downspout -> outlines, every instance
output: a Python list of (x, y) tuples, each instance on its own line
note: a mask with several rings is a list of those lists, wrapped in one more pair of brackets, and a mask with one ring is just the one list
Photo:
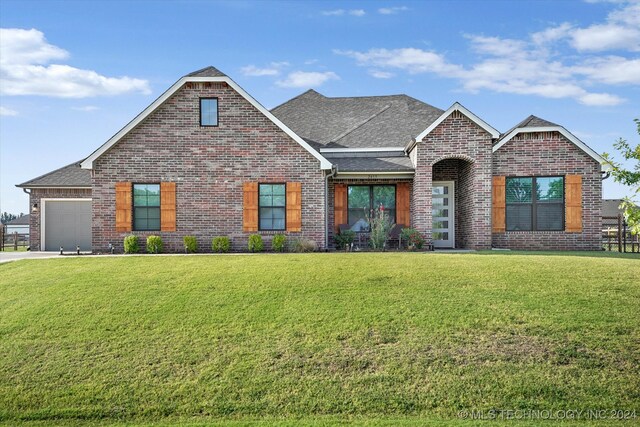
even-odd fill
[(612, 173), (608, 170), (605, 171), (601, 171), (602, 176), (601, 179), (604, 180), (608, 179)]
[(329, 251), (329, 244), (328, 240), (329, 236), (329, 220), (328, 214), (329, 210), (328, 201), (328, 179), (334, 177), (337, 173), (337, 167), (332, 165), (331, 171), (325, 175), (325, 251)]

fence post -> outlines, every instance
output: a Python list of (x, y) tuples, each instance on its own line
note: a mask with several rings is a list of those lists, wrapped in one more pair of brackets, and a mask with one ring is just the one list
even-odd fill
[(17, 251), (18, 249), (18, 233), (16, 232), (14, 232), (14, 251)]
[(4, 251), (4, 232), (5, 234), (4, 227), (5, 227), (4, 224), (0, 224), (0, 251)]
[(627, 245), (627, 225), (626, 220), (623, 220), (623, 248), (625, 253), (626, 253)]
[(617, 230), (618, 244), (618, 251), (621, 252), (622, 252), (622, 215), (620, 214), (618, 214), (618, 226)]

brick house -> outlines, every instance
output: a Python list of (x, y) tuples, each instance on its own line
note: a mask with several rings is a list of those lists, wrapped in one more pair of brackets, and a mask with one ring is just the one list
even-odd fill
[(436, 248), (483, 248), (600, 250), (600, 227), (602, 158), (562, 126), (531, 116), (503, 135), (457, 102), (444, 111), (405, 95), (331, 98), (310, 90), (269, 111), (218, 69), (209, 67), (184, 76), (102, 146), (83, 160), (19, 185), (31, 194), (31, 244), (33, 250), (58, 250), (59, 246), (104, 252), (112, 245), (120, 251), (126, 234), (161, 235), (167, 251), (182, 251), (184, 235), (196, 235), (201, 250), (208, 250), (212, 236), (229, 235), (235, 250), (245, 249), (249, 234), (262, 234), (267, 242), (276, 234), (313, 239), (320, 248), (332, 248), (333, 236), (341, 227), (367, 233), (366, 212), (382, 205), (395, 223), (416, 228), (432, 240)]

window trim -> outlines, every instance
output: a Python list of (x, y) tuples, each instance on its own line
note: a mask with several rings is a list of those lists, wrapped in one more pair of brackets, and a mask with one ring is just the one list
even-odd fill
[[(131, 231), (139, 231), (143, 232), (150, 231), (162, 231), (162, 189), (161, 182), (132, 182), (131, 189), (131, 220), (132, 222), (131, 227)], [(135, 185), (159, 185), (160, 203), (158, 207), (159, 211), (159, 225), (158, 229), (137, 229), (135, 226), (135, 209), (136, 207), (135, 202)]]
[[(394, 218), (390, 219), (392, 224), (396, 224), (397, 218), (397, 183), (393, 183), (391, 184), (346, 184), (347, 188), (346, 192), (347, 196), (347, 203), (346, 207), (347, 211), (347, 225), (349, 225), (349, 187), (369, 187), (369, 196), (370, 202), (369, 211), (373, 210), (373, 187), (378, 186), (384, 187), (385, 186), (394, 186)], [(359, 231), (362, 232), (370, 232), (370, 226), (368, 231)]]
[[(200, 127), (218, 127), (219, 125), (219, 101), (218, 97), (199, 97), (199, 121)], [(202, 119), (203, 119), (202, 108), (202, 101), (205, 100), (216, 100), (216, 123), (215, 125), (203, 124)]]
[[(508, 176), (505, 177), (505, 232), (509, 233), (528, 232), (560, 232), (565, 231), (566, 227), (566, 175), (562, 174), (556, 175), (536, 175), (524, 176), (520, 175)], [(561, 204), (562, 208), (562, 224), (560, 229), (550, 230), (537, 230), (537, 204), (539, 203), (537, 199), (537, 194), (534, 190), (536, 182), (540, 178), (563, 178), (563, 189), (562, 202), (546, 203), (543, 202), (539, 204)], [(531, 203), (510, 204), (513, 205), (531, 205), (532, 212), (531, 229), (527, 230), (508, 230), (508, 211), (507, 207), (510, 205), (507, 201), (506, 193), (507, 183), (508, 179), (517, 179), (520, 178), (531, 178), (532, 182)]]
[[(258, 199), (257, 203), (258, 211), (258, 231), (273, 232), (287, 231), (287, 182), (258, 182)], [(266, 208), (284, 208), (284, 228), (280, 229), (276, 229), (272, 228), (270, 229), (266, 229), (262, 228), (261, 223), (261, 216), (260, 212), (262, 207), (260, 203), (260, 185), (284, 185), (285, 191), (284, 198), (285, 196), (285, 202), (284, 206), (263, 206)]]

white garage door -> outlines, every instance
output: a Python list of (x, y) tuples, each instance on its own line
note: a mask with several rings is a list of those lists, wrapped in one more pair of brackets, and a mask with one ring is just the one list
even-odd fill
[(61, 246), (67, 251), (75, 251), (78, 244), (83, 252), (92, 250), (91, 240), (91, 200), (80, 200), (58, 201), (49, 200), (44, 203), (44, 242), (45, 250), (50, 251), (58, 251)]

